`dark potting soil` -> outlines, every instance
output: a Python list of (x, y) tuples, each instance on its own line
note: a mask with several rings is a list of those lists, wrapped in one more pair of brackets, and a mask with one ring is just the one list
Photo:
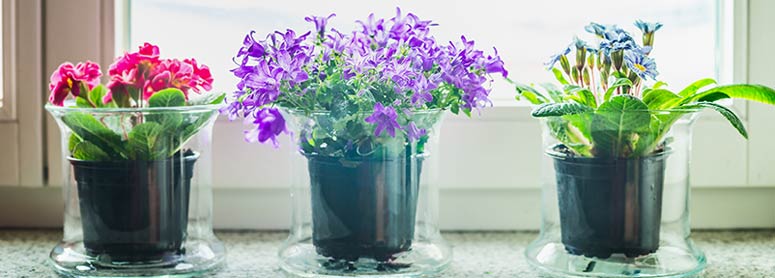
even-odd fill
[(360, 258), (370, 258), (380, 261), (388, 261), (398, 253), (410, 250), (414, 233), (421, 166), (422, 159), (414, 155), (392, 160), (386, 159), (370, 159), (352, 160), (316, 155), (307, 155), (311, 187), (313, 227), (313, 243), (320, 255), (338, 260), (354, 261)]
[(562, 152), (564, 145), (555, 148), (548, 154), (553, 158), (556, 174), (562, 241), (568, 253), (590, 257), (607, 258), (614, 254), (623, 254), (628, 257), (635, 257), (652, 253), (658, 249), (666, 157), (670, 152), (664, 151), (649, 156), (637, 158), (598, 158), (574, 157)]
[(190, 189), (190, 182), (193, 175), (194, 164), (198, 158), (198, 154), (188, 150), (181, 159), (179, 155), (167, 160), (147, 161), (83, 161), (70, 158), (77, 186), (83, 230), (84, 246), (90, 256), (105, 256), (114, 261), (152, 261), (183, 253), (182, 244), (186, 237)]

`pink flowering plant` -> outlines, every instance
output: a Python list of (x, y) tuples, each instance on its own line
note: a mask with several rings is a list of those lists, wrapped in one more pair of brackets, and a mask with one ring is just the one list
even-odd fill
[(404, 14), (398, 8), (395, 17), (384, 19), (377, 18), (372, 14), (362, 21), (357, 21), (355, 31), (343, 32), (326, 26), (335, 15), (305, 17), (315, 27), (311, 30), (300, 34), (292, 30), (277, 31), (267, 35), (264, 40), (257, 40), (254, 32), (249, 32), (233, 60), (237, 66), (232, 72), (240, 80), (224, 111), (231, 119), (242, 118), (254, 126), (244, 133), (247, 141), (270, 142), (277, 146), (277, 136), (287, 132), (286, 117), (299, 115), (315, 118), (316, 127), (299, 133), (302, 151), (335, 156), (353, 155), (365, 145), (373, 146), (392, 140), (406, 143), (427, 141), (427, 130), (432, 124), (431, 114), (446, 110), (467, 115), (491, 104), (489, 99), (491, 74), (507, 76), (507, 72), (495, 49), (489, 54), (474, 47), (474, 42), (463, 36), (459, 42), (438, 43), (431, 33), (432, 22), (421, 19), (412, 13)]
[[(186, 117), (172, 108), (202, 105), (215, 105), (223, 102), (225, 94), (210, 93), (213, 80), (209, 68), (193, 59), (164, 59), (159, 56), (159, 47), (145, 42), (136, 52), (126, 53), (118, 58), (108, 69), (109, 81), (106, 86), (99, 83), (102, 73), (98, 64), (88, 61), (74, 65), (68, 62), (64, 63), (51, 75), (49, 88), (51, 108), (68, 106), (60, 120), (73, 132), (69, 140), (69, 148), (73, 158), (84, 160), (153, 160), (167, 158), (179, 151), (181, 146), (203, 126), (215, 113)], [(65, 101), (70, 95), (75, 100)], [(112, 114), (122, 115), (117, 120)]]

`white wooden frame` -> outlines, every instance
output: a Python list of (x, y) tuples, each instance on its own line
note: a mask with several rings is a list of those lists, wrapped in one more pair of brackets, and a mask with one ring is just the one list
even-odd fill
[[(539, 165), (533, 162), (541, 155), (538, 122), (529, 117), (529, 107), (500, 106), (489, 109), (482, 116), (471, 119), (450, 116), (444, 125), (441, 148), (447, 158), (440, 166), (444, 172), (456, 173), (477, 172), (476, 176), (460, 175), (441, 179), (441, 224), (444, 229), (490, 230), (495, 229), (537, 229), (539, 224)], [(775, 139), (775, 109), (741, 102), (734, 104), (734, 109), (742, 112), (751, 133), (751, 140), (745, 141), (719, 117), (707, 116), (696, 125), (692, 173), (693, 195), (693, 226), (707, 228), (775, 227), (775, 173), (768, 164), (775, 161), (775, 150), (767, 149)], [(245, 145), (241, 138), (242, 123), (219, 120), (214, 137), (215, 225), (220, 228), (286, 229), (290, 212), (288, 196), (287, 151), (259, 145)], [(46, 59), (44, 70), (38, 72), (39, 82), (45, 78), (39, 72), (51, 72), (61, 61), (91, 59), (106, 65), (111, 62), (117, 45), (124, 48), (127, 38), (112, 31), (128, 14), (115, 14), (115, 7), (128, 4), (127, 0), (69, 0), (46, 2), (45, 21), (45, 39), (59, 44), (43, 46)], [(726, 5), (731, 2), (732, 34), (724, 33), (725, 40), (731, 38), (731, 58), (723, 59), (727, 69), (731, 60), (732, 81), (759, 83), (775, 86), (775, 76), (769, 66), (775, 63), (775, 56), (769, 54), (771, 45), (775, 44), (775, 19), (768, 14), (775, 9), (775, 3), (767, 0), (718, 0)], [(0, 226), (61, 226), (61, 212), (57, 184), (49, 182), (49, 188), (0, 188)], [(44, 125), (49, 181), (61, 180), (59, 136), (52, 120), (48, 116)], [(86, 31), (69, 27), (72, 22), (66, 16), (74, 9), (78, 9), (78, 26), (95, 26)], [(45, 95), (41, 92), (34, 104), (18, 100), (19, 108), (38, 107), (38, 117), (44, 113), (39, 109)], [(41, 216), (34, 219), (9, 215), (3, 211), (37, 211)], [(234, 173), (255, 173), (257, 168), (261, 168), (261, 178), (239, 176)], [(28, 5), (40, 5), (40, 0), (13, 0)], [(455, 156), (466, 156), (466, 161), (451, 159)], [(29, 166), (17, 166), (21, 169), (42, 169)], [(458, 146), (479, 146), (475, 150)], [(482, 144), (482, 136), (488, 138), (487, 144)], [(29, 124), (19, 124), (20, 130)], [(470, 172), (469, 167), (480, 167)]]

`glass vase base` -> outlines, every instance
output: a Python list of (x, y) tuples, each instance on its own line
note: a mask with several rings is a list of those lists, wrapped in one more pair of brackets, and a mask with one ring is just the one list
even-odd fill
[(539, 241), (534, 242), (526, 249), (525, 254), (531, 266), (550, 277), (586, 278), (590, 277), (611, 278), (637, 277), (672, 278), (699, 278), (702, 271), (706, 266), (706, 260), (702, 252), (696, 249), (690, 241), (680, 244), (671, 245), (663, 243), (656, 252), (646, 255), (639, 256), (634, 258), (629, 258), (623, 254), (615, 254), (605, 259), (573, 255), (567, 252), (564, 245), (558, 241)]
[(197, 277), (216, 270), (222, 266), (225, 256), (224, 246), (219, 242), (188, 239), (184, 246), (185, 254), (168, 256), (147, 261), (137, 261), (127, 262), (111, 261), (108, 256), (90, 256), (86, 254), (83, 242), (60, 243), (54, 247), (50, 254), (49, 261), (55, 271), (62, 277), (89, 278), (122, 277), (168, 277), (172, 278)]
[(451, 250), (445, 245), (438, 245), (430, 243), (414, 242), (410, 250), (399, 254), (393, 259), (386, 261), (379, 261), (367, 258), (361, 258), (355, 261), (337, 260), (319, 255), (310, 239), (288, 245), (280, 250), (281, 269), (290, 277), (422, 277), (434, 276), (445, 270), (451, 260)]

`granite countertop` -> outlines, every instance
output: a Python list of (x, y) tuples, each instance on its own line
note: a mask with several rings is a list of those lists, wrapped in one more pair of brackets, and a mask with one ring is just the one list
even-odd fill
[[(522, 254), (526, 245), (537, 236), (535, 232), (448, 232), (443, 235), (454, 247), (454, 259), (450, 267), (441, 277), (541, 277), (528, 266)], [(709, 278), (752, 277), (750, 278), (775, 277), (775, 230), (760, 230), (756, 231), (702, 231), (694, 232), (692, 237), (697, 245), (705, 251), (710, 264), (702, 277)], [(232, 231), (219, 231), (217, 236), (225, 242), (228, 251), (227, 266), (212, 277), (284, 277), (277, 266), (276, 251), (282, 241), (287, 236), (284, 232)], [(49, 251), (61, 237), (61, 232), (57, 230), (0, 230), (0, 277), (53, 278), (57, 276), (48, 268), (46, 261)]]

